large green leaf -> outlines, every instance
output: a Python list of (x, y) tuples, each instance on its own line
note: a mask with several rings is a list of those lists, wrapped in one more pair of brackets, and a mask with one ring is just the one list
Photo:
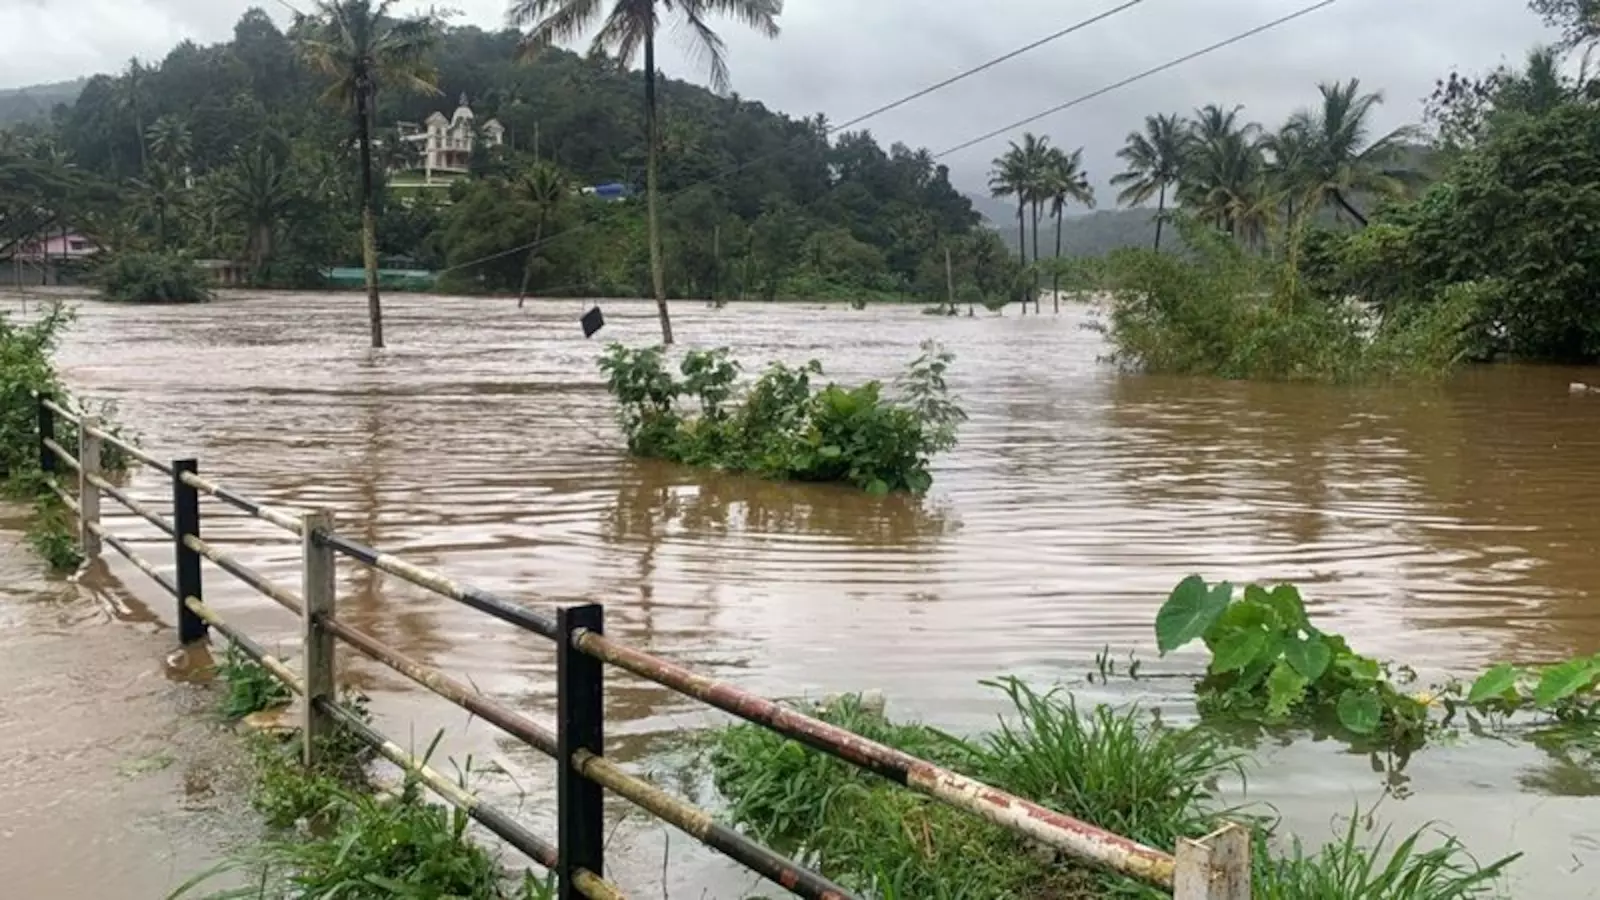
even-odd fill
[(1491, 668), (1480, 676), (1473, 684), (1468, 694), (1468, 702), (1475, 704), (1501, 697), (1515, 686), (1518, 676), (1518, 669), (1509, 663), (1502, 663)]
[(1312, 634), (1302, 637), (1297, 634), (1288, 636), (1283, 647), (1283, 654), (1286, 661), (1308, 680), (1313, 681), (1321, 677), (1328, 667), (1332, 659), (1332, 652), (1320, 635)]
[(1357, 734), (1370, 734), (1376, 731), (1381, 721), (1381, 702), (1376, 690), (1351, 689), (1344, 692), (1340, 697), (1337, 704), (1337, 714), (1340, 722), (1346, 729)]
[(1201, 576), (1192, 575), (1180, 582), (1157, 614), (1155, 626), (1159, 652), (1163, 655), (1186, 644), (1202, 635), (1226, 609), (1231, 598), (1231, 585), (1224, 582), (1209, 590)]
[(1280, 584), (1273, 589), (1268, 596), (1268, 603), (1277, 614), (1285, 627), (1293, 629), (1309, 629), (1309, 623), (1300, 594), (1293, 584)]
[(1597, 668), (1595, 660), (1588, 658), (1570, 660), (1546, 669), (1534, 692), (1534, 703), (1540, 707), (1548, 707), (1588, 687), (1596, 678)]
[(1290, 715), (1294, 708), (1304, 697), (1308, 680), (1284, 661), (1280, 660), (1274, 667), (1267, 680), (1268, 697), (1267, 708), (1268, 716), (1275, 719), (1281, 719)]
[(1210, 671), (1217, 674), (1242, 670), (1263, 655), (1262, 651), (1267, 647), (1270, 636), (1268, 632), (1260, 629), (1229, 631), (1215, 649)]

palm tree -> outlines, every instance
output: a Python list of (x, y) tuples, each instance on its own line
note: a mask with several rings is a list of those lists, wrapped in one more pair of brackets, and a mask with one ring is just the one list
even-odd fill
[(145, 129), (143, 119), (143, 100), (146, 87), (146, 70), (136, 56), (130, 59), (126, 74), (118, 80), (116, 102), (119, 107), (132, 113), (139, 150), (140, 169), (142, 172), (148, 162)]
[(1248, 243), (1254, 243), (1261, 235), (1272, 210), (1266, 181), (1265, 162), (1261, 146), (1244, 131), (1234, 131), (1207, 142), (1197, 142), (1189, 154), (1184, 182), (1180, 186), (1180, 199), (1201, 219)]
[(538, 216), (534, 240), (530, 247), (518, 297), (518, 308), (523, 306), (529, 282), (538, 259), (545, 227), (551, 214), (560, 206), (566, 197), (569, 189), (564, 174), (555, 166), (547, 162), (537, 162), (516, 180), (514, 187), (520, 199), (536, 207)]
[[(1095, 203), (1093, 190), (1082, 167), (1083, 147), (1068, 153), (1058, 149), (1051, 150), (1045, 180), (1051, 205), (1051, 212), (1055, 220), (1055, 259), (1059, 262), (1062, 249), (1062, 228), (1065, 209), (1070, 202), (1077, 202), (1091, 209)], [(1052, 275), (1052, 290), (1054, 311), (1059, 313), (1059, 284), (1060, 274), (1059, 265)]]
[(188, 161), (192, 146), (192, 138), (188, 126), (176, 115), (168, 114), (160, 117), (146, 130), (145, 135), (150, 151), (156, 155), (158, 162), (178, 172)]
[(1314, 209), (1310, 198), (1315, 177), (1311, 169), (1314, 152), (1312, 137), (1303, 118), (1297, 115), (1292, 117), (1277, 132), (1265, 135), (1259, 144), (1264, 154), (1264, 175), (1275, 198), (1285, 209), (1285, 233), (1292, 254), (1295, 244), (1294, 237), (1303, 218)]
[(1026, 219), (1025, 214), (1031, 177), (1023, 150), (1016, 142), (1011, 142), (1009, 151), (994, 160), (994, 168), (989, 183), (992, 195), (997, 198), (1016, 196), (1017, 200), (1017, 217), (1019, 232), (1018, 246), (1021, 266), (1027, 266), (1026, 238)]
[(137, 202), (152, 214), (155, 220), (157, 249), (165, 250), (169, 243), (169, 223), (171, 213), (181, 205), (183, 196), (183, 187), (175, 172), (164, 166), (153, 166), (139, 178), (132, 179), (131, 183), (137, 194)]
[(1384, 196), (1400, 195), (1413, 175), (1396, 166), (1407, 142), (1419, 136), (1415, 126), (1402, 126), (1374, 140), (1369, 140), (1370, 119), (1375, 108), (1383, 102), (1381, 93), (1361, 93), (1359, 78), (1340, 83), (1321, 83), (1321, 107), (1294, 115), (1295, 127), (1304, 129), (1309, 140), (1307, 171), (1309, 211), (1328, 205), (1336, 206), (1364, 227), (1368, 219), (1351, 203), (1351, 196), (1356, 193)]
[(1182, 176), (1191, 136), (1179, 115), (1173, 114), (1146, 116), (1144, 133), (1133, 132), (1128, 135), (1126, 144), (1116, 155), (1127, 163), (1127, 169), (1111, 178), (1112, 185), (1122, 188), (1118, 196), (1118, 204), (1130, 206), (1145, 203), (1153, 194), (1159, 199), (1154, 248), (1159, 253), (1166, 212), (1167, 192)]
[(515, 27), (532, 27), (523, 46), (528, 55), (555, 43), (576, 39), (600, 22), (589, 52), (596, 55), (610, 51), (622, 65), (628, 65), (642, 46), (645, 90), (647, 159), (647, 214), (652, 283), (665, 345), (674, 343), (667, 306), (658, 216), (658, 138), (655, 49), (662, 11), (679, 14), (708, 63), (712, 90), (723, 93), (730, 87), (725, 44), (706, 21), (709, 14), (729, 15), (770, 38), (776, 38), (784, 0), (616, 0), (606, 14), (600, 0), (513, 0), (507, 17)]
[(222, 211), (243, 225), (246, 231), (246, 251), (249, 256), (253, 273), (259, 275), (272, 253), (275, 234), (279, 226), (291, 213), (297, 200), (297, 194), (290, 172), (264, 144), (251, 152), (237, 152), (230, 168), (224, 172), (218, 187), (218, 204)]
[(360, 159), (361, 179), (362, 237), (372, 348), (384, 347), (381, 306), (377, 278), (376, 217), (374, 206), (372, 148), (373, 113), (379, 89), (397, 89), (437, 95), (437, 76), (427, 59), (437, 37), (435, 21), (429, 17), (398, 19), (388, 14), (394, 0), (316, 0), (313, 15), (297, 19), (300, 52), (308, 65), (332, 80), (323, 97), (353, 111)]

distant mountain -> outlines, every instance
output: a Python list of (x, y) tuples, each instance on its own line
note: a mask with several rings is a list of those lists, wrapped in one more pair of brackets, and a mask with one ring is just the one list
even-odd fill
[(0, 90), (0, 127), (23, 122), (47, 119), (55, 105), (62, 103), (71, 104), (75, 102), (87, 82), (87, 78), (80, 78), (75, 80)]
[[(1064, 220), (1062, 232), (1062, 255), (1068, 257), (1094, 257), (1125, 247), (1147, 247), (1153, 245), (1155, 234), (1155, 209), (1133, 208), (1070, 214)], [(1006, 200), (969, 193), (972, 204), (999, 233), (1010, 247), (1015, 251), (1018, 238), (1015, 204)], [(1054, 223), (1041, 221), (1039, 246), (1042, 254), (1048, 256), (1054, 253)]]

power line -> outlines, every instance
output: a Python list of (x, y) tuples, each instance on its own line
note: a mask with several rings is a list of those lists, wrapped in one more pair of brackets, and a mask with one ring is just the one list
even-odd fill
[(829, 134), (854, 126), (869, 119), (893, 110), (1050, 43), (1125, 11), (1146, 1), (1144, 0), (1129, 0), (1120, 5), (1089, 18), (1080, 21), (1031, 43), (899, 99), (879, 107), (840, 125), (828, 129)]
[(954, 146), (934, 155), (935, 159), (942, 158), (1003, 135), (1014, 130), (1173, 68), (1335, 4), (1340, 0), (1322, 0), (1287, 15), (1174, 59), (1046, 110)]
[[(844, 123), (831, 126), (824, 131), (824, 135), (831, 135), (928, 96), (952, 85), (1140, 5), (1147, 0), (1126, 0), (1119, 5), (1065, 27), (1034, 41), (862, 114)], [(542, 246), (596, 225), (598, 221), (591, 221), (551, 236), (477, 259), (440, 270), (440, 274), (471, 267)], [(770, 157), (778, 155), (779, 151), (772, 151), (737, 164), (711, 176), (664, 195), (660, 200), (664, 202), (696, 188), (722, 180)]]

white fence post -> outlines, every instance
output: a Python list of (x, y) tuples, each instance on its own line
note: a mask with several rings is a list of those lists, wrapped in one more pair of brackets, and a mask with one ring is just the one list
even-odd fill
[(1180, 839), (1175, 853), (1174, 900), (1251, 900), (1251, 835), (1248, 829), (1234, 823), (1228, 823), (1218, 830), (1198, 840)]
[(321, 743), (332, 727), (331, 719), (318, 708), (318, 701), (332, 702), (336, 701), (334, 666), (334, 636), (317, 622), (319, 616), (331, 616), (335, 614), (336, 573), (333, 549), (317, 540), (317, 534), (331, 532), (334, 521), (331, 512), (319, 511), (302, 513), (303, 593), (303, 626), (302, 630), (303, 676), (305, 691), (302, 727), (304, 764), (309, 767), (316, 763)]
[(77, 454), (79, 465), (79, 541), (83, 557), (87, 561), (95, 561), (101, 554), (101, 540), (92, 527), (100, 525), (100, 490), (92, 481), (92, 477), (100, 477), (102, 439), (92, 433), (101, 426), (98, 417), (83, 415), (79, 421)]

